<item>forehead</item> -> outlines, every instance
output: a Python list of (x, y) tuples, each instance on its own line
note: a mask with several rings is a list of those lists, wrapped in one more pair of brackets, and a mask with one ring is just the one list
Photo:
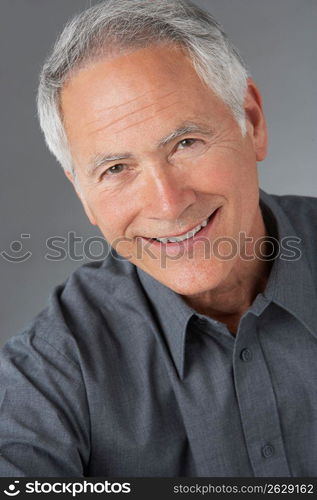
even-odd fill
[(151, 132), (165, 135), (174, 125), (186, 120), (193, 121), (200, 115), (211, 113), (215, 116), (217, 106), (223, 109), (223, 105), (207, 85), (203, 83), (197, 74), (188, 56), (181, 48), (174, 46), (154, 46), (145, 48), (110, 59), (99, 60), (78, 71), (65, 85), (61, 94), (61, 104), (66, 132), (71, 145), (80, 143), (81, 147), (96, 145), (98, 141), (111, 140), (125, 141), (136, 133), (148, 136)]

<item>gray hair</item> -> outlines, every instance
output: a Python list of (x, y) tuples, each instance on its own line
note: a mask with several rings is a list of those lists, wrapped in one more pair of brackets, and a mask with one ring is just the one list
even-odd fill
[(243, 136), (246, 131), (245, 115), (243, 106), (248, 76), (246, 67), (241, 57), (219, 25), (213, 17), (190, 2), (183, 0), (108, 0), (97, 4), (74, 17), (65, 27), (41, 70), (37, 101), (39, 121), (48, 147), (65, 170), (74, 173), (74, 168), (64, 126), (60, 105), (60, 92), (64, 84), (74, 71), (79, 69), (85, 64), (104, 55), (114, 55), (122, 51), (127, 51), (153, 44), (171, 42), (179, 45), (186, 50), (198, 75), (228, 106), (240, 126)]

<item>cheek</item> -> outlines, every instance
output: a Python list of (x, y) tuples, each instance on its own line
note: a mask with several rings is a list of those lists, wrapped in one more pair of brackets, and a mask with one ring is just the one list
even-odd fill
[(117, 196), (109, 196), (109, 193), (103, 193), (90, 198), (90, 206), (95, 218), (97, 225), (108, 243), (121, 255), (129, 259), (133, 257), (135, 250), (134, 248), (135, 244), (134, 240), (126, 235), (129, 226), (135, 215), (135, 212), (132, 208), (127, 197)]
[(203, 192), (208, 193), (221, 195), (225, 200), (225, 213), (221, 230), (229, 235), (235, 234), (239, 231), (249, 231), (258, 205), (258, 183), (257, 166), (254, 154), (249, 148), (238, 148), (226, 149), (218, 148), (213, 151), (213, 155), (206, 159), (200, 166), (197, 178)]
[(243, 148), (239, 147), (220, 149), (216, 150), (209, 171), (205, 167), (204, 181), (215, 191), (219, 188), (219, 193), (223, 192), (223, 195), (233, 199), (241, 193), (247, 198), (255, 191), (258, 183), (256, 158), (255, 160), (254, 152), (247, 147)]
[(236, 191), (241, 188), (241, 185), (244, 185), (246, 181), (246, 175), (237, 163), (238, 162), (232, 162), (226, 161), (222, 158), (217, 159), (213, 158), (212, 161), (207, 161), (199, 165), (195, 173), (195, 179), (192, 175), (191, 182), (192, 186), (199, 192), (211, 195), (219, 195), (224, 197), (228, 202), (231, 201), (234, 196)]
[(110, 237), (112, 238), (121, 235), (125, 222), (125, 211), (122, 203), (118, 203), (116, 200), (104, 193), (91, 196), (90, 192), (86, 197), (86, 202), (96, 221), (96, 223), (108, 241)]

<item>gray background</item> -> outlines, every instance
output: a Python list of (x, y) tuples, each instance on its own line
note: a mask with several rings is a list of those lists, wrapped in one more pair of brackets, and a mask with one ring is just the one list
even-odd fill
[[(46, 148), (37, 123), (35, 101), (38, 74), (43, 60), (65, 22), (71, 15), (94, 3), (86, 0), (1, 0), (0, 43), (1, 127), (0, 131), (1, 151), (1, 207), (2, 221), (0, 242), (1, 304), (0, 344), (23, 327), (31, 318), (45, 306), (49, 293), (54, 286), (64, 281), (73, 270), (83, 263), (97, 258), (102, 252), (101, 244), (90, 245), (91, 258), (80, 258), (84, 245), (79, 241), (75, 246), (78, 261), (67, 257), (61, 261), (47, 261), (45, 243), (48, 237), (55, 235), (66, 238), (70, 230), (85, 241), (92, 236), (100, 236), (99, 230), (90, 225), (70, 184), (57, 164)], [(316, 145), (316, 129), (317, 37), (316, 32), (317, 0), (201, 0), (196, 3), (210, 11), (222, 24), (246, 60), (263, 94), (270, 135), (270, 152), (267, 160), (259, 165), (260, 186), (269, 192), (280, 194), (301, 194), (317, 196)], [(23, 262), (9, 262), (4, 256), (21, 257), (28, 251), (33, 254)], [(24, 243), (20, 251), (18, 243), (9, 246), (14, 242)], [(23, 238), (20, 234), (30, 234), (30, 238)], [(65, 250), (67, 245), (60, 243)]]

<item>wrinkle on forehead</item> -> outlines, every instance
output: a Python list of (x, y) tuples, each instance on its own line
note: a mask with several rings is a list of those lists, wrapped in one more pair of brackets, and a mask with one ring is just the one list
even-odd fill
[[(120, 127), (116, 129), (116, 132), (122, 132), (132, 127), (142, 124), (147, 121), (153, 119), (153, 117), (157, 116), (160, 112), (164, 111), (177, 104), (178, 102), (179, 101), (174, 101), (168, 105), (161, 108), (155, 110), (155, 113), (152, 113), (145, 117), (141, 120), (137, 121), (137, 119), (131, 123), (121, 128)], [(97, 133), (106, 129), (110, 127), (116, 123), (120, 123), (123, 120), (136, 113), (137, 113), (137, 111), (130, 114), (125, 115), (125, 116), (118, 119), (113, 122), (102, 127), (96, 131), (92, 132), (93, 133)]]
[[(149, 90), (138, 96), (117, 105), (110, 106), (100, 110), (96, 112), (97, 118), (88, 122), (87, 121), (87, 126), (92, 125), (102, 119), (104, 114), (106, 114), (110, 112), (118, 109), (123, 106), (126, 106), (139, 100), (150, 94), (154, 92), (151, 90)], [(172, 94), (176, 92), (174, 90), (163, 95), (162, 97), (167, 97)]]
[[(96, 129), (90, 130), (89, 135), (93, 134), (97, 134), (102, 131), (116, 124), (118, 124), (129, 117), (133, 117), (139, 113), (143, 113), (144, 111), (157, 106), (160, 101), (167, 98), (176, 93), (176, 91), (174, 91), (164, 94), (157, 99), (155, 101), (128, 112), (117, 118), (107, 123)], [(136, 124), (142, 123), (150, 119), (155, 115), (176, 104), (180, 101), (177, 98), (177, 101), (173, 101), (165, 106), (157, 108), (151, 112), (141, 120), (138, 120), (137, 117), (135, 122), (121, 128), (119, 127), (117, 131), (123, 131), (132, 126)], [(130, 102), (134, 102), (139, 98), (135, 98), (117, 106), (113, 106), (110, 108), (106, 108), (103, 112), (104, 114), (99, 118), (89, 123), (94, 123), (99, 122), (105, 119), (110, 112), (123, 106), (129, 106)]]

